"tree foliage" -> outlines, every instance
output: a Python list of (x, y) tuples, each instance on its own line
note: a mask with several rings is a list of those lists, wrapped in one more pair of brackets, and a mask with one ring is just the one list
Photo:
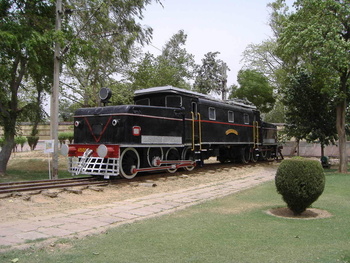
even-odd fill
[(227, 81), (227, 71), (230, 70), (224, 61), (217, 59), (217, 55), (221, 52), (207, 52), (202, 60), (202, 65), (198, 68), (196, 77), (194, 85), (194, 89), (199, 92), (204, 94), (208, 94), (212, 92), (223, 95), (223, 100), (228, 89), (226, 88)]
[(130, 71), (130, 80), (132, 84), (132, 90), (160, 86), (170, 85), (186, 89), (190, 89), (190, 84), (189, 82), (193, 77), (196, 66), (193, 55), (188, 53), (184, 47), (187, 37), (183, 30), (180, 30), (179, 32), (173, 35), (163, 48), (162, 54), (156, 57), (150, 53), (146, 53), (139, 63), (135, 63), (135, 70)]
[[(114, 1), (92, 0), (67, 0), (67, 6), (73, 11), (66, 15), (67, 25), (70, 30), (70, 37), (64, 43), (66, 55), (66, 66), (63, 72), (68, 80), (65, 86), (69, 91), (65, 93), (67, 97), (74, 95), (76, 101), (82, 101), (82, 106), (95, 106), (99, 105), (98, 92), (101, 88), (116, 82), (116, 79), (123, 79), (128, 69), (128, 65), (139, 52), (135, 44), (143, 45), (150, 42), (152, 35), (152, 28), (140, 24), (137, 20), (142, 20), (145, 7), (152, 2), (152, 0), (138, 1)], [(154, 2), (161, 3), (157, 0)]]
[(174, 68), (177, 74), (173, 76), (174, 80), (180, 83), (188, 85), (187, 82), (192, 79), (195, 73), (196, 66), (194, 59), (194, 55), (188, 53), (184, 46), (185, 46), (187, 38), (187, 34), (184, 33), (184, 30), (180, 30), (180, 31), (172, 36), (170, 40), (166, 43), (161, 56), (164, 60), (168, 62), (169, 66)]
[(240, 86), (240, 87), (236, 89), (231, 93), (230, 97), (233, 98), (246, 99), (254, 104), (261, 112), (265, 113), (270, 111), (273, 107), (275, 101), (273, 91), (273, 87), (269, 83), (268, 79), (261, 73), (255, 70), (240, 70), (237, 77), (237, 80)]
[(289, 136), (307, 140), (311, 142), (320, 141), (322, 148), (326, 145), (334, 143), (337, 138), (336, 134), (337, 134), (335, 125), (336, 113), (333, 103), (333, 98), (326, 93), (321, 93), (322, 85), (322, 77), (313, 76), (304, 70), (299, 70), (291, 79), (289, 83), (284, 90), (284, 97), (283, 101), (286, 107), (286, 131)]
[[(5, 143), (0, 153), (0, 175), (6, 172), (7, 163), (14, 145), (14, 139), (16, 132), (16, 121), (20, 118), (24, 119), (29, 118), (37, 119), (39, 114), (42, 92), (49, 89), (53, 74), (53, 61), (52, 40), (54, 37), (54, 6), (52, 1), (32, 0), (33, 1), (19, 0), (1, 0), (0, 5), (0, 86), (0, 124), (4, 130)], [(36, 96), (27, 96), (31, 92), (36, 93)]]
[(281, 32), (278, 38), (278, 52), (279, 56), (284, 62), (289, 72), (296, 71), (300, 64), (318, 74), (322, 75), (326, 84), (324, 88), (329, 94), (335, 98), (337, 117), (336, 125), (339, 138), (340, 172), (346, 172), (347, 168), (346, 139), (345, 126), (346, 128), (346, 112), (349, 89), (350, 65), (350, 22), (349, 18), (350, 14), (350, 5), (348, 0), (299, 0), (294, 4), (296, 11), (292, 14), (283, 22)]
[(244, 69), (249, 69), (257, 71), (263, 73), (268, 79), (270, 83), (277, 85), (278, 83), (278, 72), (281, 67), (283, 62), (280, 60), (276, 54), (277, 43), (274, 39), (270, 39), (258, 44), (250, 44), (245, 50), (243, 54)]
[[(4, 129), (5, 143), (0, 153), (0, 174), (6, 172), (6, 168), (14, 143), (14, 136), (16, 132), (16, 120), (30, 119), (38, 123), (42, 102), (43, 94), (50, 90), (53, 74), (53, 41), (59, 42), (63, 48), (60, 57), (65, 74), (65, 81), (70, 90), (66, 95), (71, 98), (78, 94), (84, 99), (83, 105), (96, 105), (96, 98), (100, 87), (113, 82), (118, 73), (125, 71), (125, 63), (130, 61), (134, 53), (134, 43), (144, 44), (151, 40), (152, 28), (142, 26), (138, 21), (142, 19), (144, 9), (152, 0), (137, 1), (63, 0), (63, 23), (61, 31), (55, 31), (55, 1), (49, 0), (1, 0), (0, 5), (0, 86), (0, 124)], [(80, 102), (79, 98), (75, 98), (75, 102)], [(154, 1), (160, 4), (159, 0)], [(37, 133), (33, 129), (33, 134)]]

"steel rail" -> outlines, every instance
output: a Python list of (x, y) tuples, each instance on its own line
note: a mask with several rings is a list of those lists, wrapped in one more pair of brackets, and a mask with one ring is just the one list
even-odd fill
[(70, 179), (64, 180), (65, 179), (55, 180), (51, 182), (47, 180), (43, 180), (26, 182), (17, 182), (13, 184), (7, 185), (0, 185), (0, 194), (4, 194), (8, 193), (17, 192), (31, 191), (42, 190), (57, 188), (63, 188), (80, 186), (93, 185), (98, 185), (103, 186), (108, 185), (109, 182), (98, 180), (94, 178), (88, 178), (78, 179), (78, 178), (74, 180)]
[(38, 183), (42, 183), (49, 182), (54, 183), (52, 182), (72, 181), (89, 180), (96, 180), (96, 179), (90, 176), (91, 177), (84, 177), (72, 178), (54, 179), (35, 180), (29, 181), (20, 181), (8, 182), (0, 183), (0, 188), (4, 186), (15, 185), (23, 184)]

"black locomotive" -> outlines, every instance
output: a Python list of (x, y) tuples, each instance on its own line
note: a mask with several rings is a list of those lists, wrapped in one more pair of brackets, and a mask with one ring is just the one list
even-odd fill
[(198, 164), (202, 164), (204, 160), (214, 156), (222, 163), (229, 161), (239, 161), (244, 163), (255, 162), (259, 159), (266, 160), (276, 158), (277, 154), (277, 126), (262, 121), (260, 115), (255, 106), (233, 101), (221, 101), (202, 94), (169, 86), (139, 90), (135, 92), (135, 105), (110, 106), (91, 108), (82, 108), (75, 111), (74, 124), (74, 143), (62, 148), (62, 153), (68, 155), (70, 172), (74, 175), (80, 174), (99, 175), (108, 178), (112, 176), (119, 176), (129, 179), (135, 177), (138, 172), (166, 170), (172, 173), (181, 168), (192, 170)]

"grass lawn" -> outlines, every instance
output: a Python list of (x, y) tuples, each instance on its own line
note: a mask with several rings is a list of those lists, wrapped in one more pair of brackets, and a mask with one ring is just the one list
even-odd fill
[[(42, 153), (41, 155), (41, 151), (31, 151), (27, 157), (26, 155), (22, 156), (21, 154), (26, 154), (29, 152), (20, 152), (15, 154), (16, 157), (11, 158), (8, 163), (6, 175), (0, 177), (0, 183), (10, 182), (17, 181), (21, 181), (44, 180), (49, 179), (49, 165), (48, 160), (46, 155), (44, 158)], [(72, 178), (71, 174), (67, 171), (67, 161), (65, 157), (59, 157), (59, 178)], [(31, 153), (34, 157), (29, 157)]]
[(278, 218), (264, 213), (270, 208), (285, 206), (280, 196), (276, 192), (273, 181), (254, 188), (223, 198), (201, 204), (176, 213), (123, 226), (109, 230), (107, 233), (78, 240), (62, 240), (54, 247), (49, 248), (7, 252), (0, 255), (0, 262), (11, 262), (14, 258), (21, 262), (85, 262), (150, 262), (154, 263), (159, 262), (247, 262), (251, 263), (256, 262), (350, 262), (350, 175), (343, 175), (332, 173), (327, 173), (325, 191), (313, 207), (326, 210), (333, 214), (331, 218), (306, 220)]
[[(10, 182), (17, 181), (24, 181), (41, 180), (45, 180), (49, 179), (49, 172), (47, 171), (33, 171), (19, 170), (9, 169), (11, 170), (7, 170), (7, 174), (5, 176), (1, 176), (0, 179), (0, 183)], [(65, 178), (72, 178), (71, 174), (67, 171), (59, 171), (59, 177), (60, 179)]]

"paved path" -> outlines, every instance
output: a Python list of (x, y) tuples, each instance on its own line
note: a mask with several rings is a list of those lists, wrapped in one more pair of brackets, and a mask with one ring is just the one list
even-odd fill
[(24, 220), (20, 220), (13, 222), (0, 223), (0, 246), (8, 248), (10, 247), (25, 248), (33, 244), (28, 242), (33, 240), (51, 242), (58, 238), (77, 237), (82, 237), (87, 235), (100, 233), (111, 227), (173, 212), (209, 200), (229, 195), (236, 192), (243, 190), (274, 179), (275, 169), (269, 168), (260, 173), (230, 180), (201, 185), (171, 192), (155, 194), (137, 198), (81, 209), (68, 210), (63, 213), (37, 218), (31, 218)]

